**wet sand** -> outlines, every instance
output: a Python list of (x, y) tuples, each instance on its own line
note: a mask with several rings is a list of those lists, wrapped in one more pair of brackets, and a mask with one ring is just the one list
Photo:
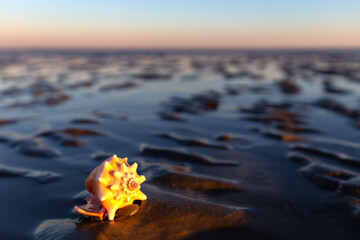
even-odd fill
[[(0, 52), (0, 188), (2, 192), (0, 208), (0, 239), (278, 239), (358, 239), (360, 235), (360, 153), (359, 134), (360, 52), (287, 52), (196, 51), (132, 52), (51, 52), (32, 51), (26, 52)], [(84, 204), (87, 196), (84, 183), (90, 171), (112, 154), (129, 158), (129, 163), (138, 162), (139, 172), (148, 178), (141, 188), (149, 200), (134, 203), (137, 208), (119, 210), (113, 222), (97, 220), (81, 216), (73, 210), (73, 206)]]

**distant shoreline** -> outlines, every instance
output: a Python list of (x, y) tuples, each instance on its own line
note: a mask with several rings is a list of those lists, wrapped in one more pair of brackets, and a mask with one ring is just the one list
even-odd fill
[(117, 54), (146, 53), (152, 54), (163, 53), (169, 54), (184, 53), (190, 54), (203, 53), (257, 53), (299, 53), (360, 53), (360, 47), (351, 47), (347, 48), (343, 47), (335, 48), (323, 48), (319, 47), (309, 48), (58, 48), (54, 47), (44, 48), (0, 48), (0, 53), (51, 53), (105, 53), (103, 54), (110, 53)]

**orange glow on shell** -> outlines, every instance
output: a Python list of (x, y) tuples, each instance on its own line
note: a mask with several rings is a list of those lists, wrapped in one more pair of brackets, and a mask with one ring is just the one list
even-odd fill
[[(141, 175), (139, 176), (136, 171), (138, 166), (137, 162), (130, 166), (127, 162), (127, 158), (119, 158), (115, 155), (114, 155), (106, 160), (91, 172), (85, 183), (86, 189), (96, 197), (100, 202), (104, 210), (104, 211), (101, 210), (97, 212), (90, 212), (83, 208), (75, 206), (76, 211), (82, 214), (90, 216), (96, 216), (102, 219), (107, 214), (109, 220), (113, 220), (116, 212), (119, 209), (133, 204), (133, 200), (146, 200), (147, 196), (140, 191), (140, 184), (146, 180), (145, 176)], [(90, 206), (94, 199), (91, 201), (87, 201)]]

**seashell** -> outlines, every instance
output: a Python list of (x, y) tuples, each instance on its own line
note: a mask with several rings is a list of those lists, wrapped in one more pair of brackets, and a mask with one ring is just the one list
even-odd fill
[(130, 166), (127, 161), (127, 158), (119, 158), (115, 155), (102, 162), (102, 163), (92, 171), (86, 180), (85, 184), (86, 188), (92, 195), (87, 200), (87, 204), (81, 207), (75, 206), (74, 209), (79, 213), (90, 216), (96, 216), (102, 219), (107, 215), (109, 220), (113, 220), (116, 212), (118, 209), (126, 207), (133, 204), (134, 200), (146, 200), (147, 196), (140, 191), (140, 185), (147, 179), (142, 175), (139, 176), (136, 171), (138, 166), (137, 162)]

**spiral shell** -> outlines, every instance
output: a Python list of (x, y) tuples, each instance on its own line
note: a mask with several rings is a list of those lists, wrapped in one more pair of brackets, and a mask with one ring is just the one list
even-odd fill
[[(134, 200), (146, 200), (147, 198), (145, 194), (140, 191), (140, 184), (144, 182), (147, 179), (142, 175), (138, 175), (136, 171), (138, 166), (137, 162), (130, 166), (127, 162), (127, 158), (119, 158), (115, 155), (106, 160), (100, 165), (92, 171), (86, 180), (85, 185), (88, 191), (98, 198), (103, 208), (106, 210), (109, 220), (113, 220), (116, 212), (120, 208), (132, 205)], [(74, 209), (83, 214), (95, 216), (99, 213), (88, 214), (78, 207)]]

